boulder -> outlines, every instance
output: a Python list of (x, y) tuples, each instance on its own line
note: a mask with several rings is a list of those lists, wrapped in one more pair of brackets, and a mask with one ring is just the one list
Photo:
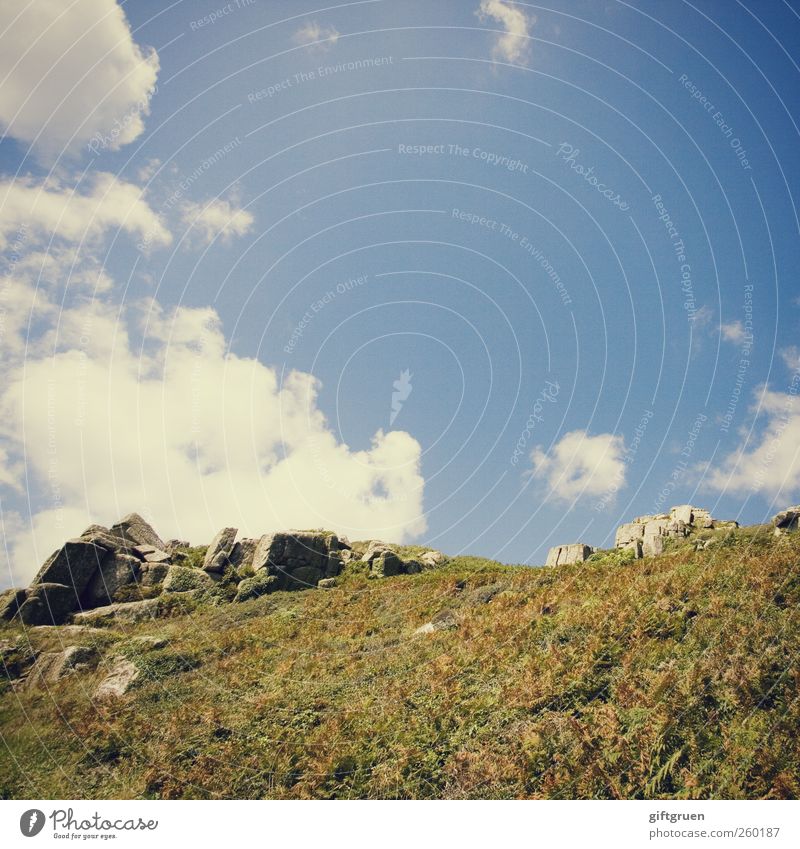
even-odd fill
[(788, 532), (797, 530), (800, 523), (800, 504), (783, 510), (776, 514), (772, 519), (775, 535), (780, 535)]
[(623, 524), (617, 528), (615, 539), (615, 547), (626, 547), (637, 540), (641, 540), (644, 534), (644, 524), (637, 522)]
[(203, 570), (194, 568), (172, 565), (169, 569), (163, 581), (163, 590), (166, 592), (176, 592), (181, 593), (195, 590), (208, 588), (212, 583), (210, 576)]
[(64, 623), (75, 608), (76, 602), (75, 592), (73, 588), (62, 584), (48, 582), (33, 585), (26, 592), (25, 601), (19, 606), (18, 618), (23, 624), (31, 626), (40, 625), (58, 625)]
[(133, 623), (158, 618), (162, 605), (161, 598), (153, 598), (140, 601), (114, 604), (74, 614), (72, 622), (78, 625), (101, 626), (120, 623)]
[(176, 539), (170, 539), (165, 543), (164, 549), (167, 553), (172, 554), (179, 549), (187, 549), (191, 547), (189, 541)]
[(259, 540), (250, 538), (246, 538), (235, 543), (229, 556), (229, 563), (236, 569), (249, 568), (253, 568), (253, 559)]
[(721, 523), (713, 518), (708, 510), (690, 505), (680, 505), (673, 508), (667, 513), (649, 515), (637, 517), (633, 522), (621, 525), (617, 530), (615, 540), (616, 548), (633, 549), (637, 558), (655, 556), (664, 552), (667, 538), (679, 539), (686, 538), (692, 531), (731, 526), (738, 527), (738, 523)]
[(121, 539), (130, 546), (139, 545), (149, 545), (161, 550), (165, 550), (166, 545), (151, 526), (137, 513), (130, 513), (119, 522), (110, 528), (110, 534)]
[(418, 558), (424, 569), (432, 569), (440, 566), (448, 560), (447, 556), (440, 551), (436, 550), (428, 550)]
[(302, 566), (294, 569), (291, 573), (287, 573), (285, 577), (281, 582), (284, 588), (288, 590), (301, 590), (316, 587), (319, 581), (324, 578), (324, 573), (319, 569), (309, 566)]
[(139, 584), (144, 587), (152, 587), (158, 584), (162, 584), (166, 577), (170, 568), (170, 564), (166, 562), (146, 562), (141, 565), (139, 573)]
[(138, 557), (145, 562), (150, 563), (169, 563), (173, 556), (167, 552), (151, 546), (136, 546), (133, 550), (134, 555)]
[(83, 539), (74, 539), (67, 542), (46, 560), (34, 579), (33, 584), (58, 584), (72, 587), (75, 600), (72, 608), (77, 607), (78, 600), (95, 575), (108, 554), (108, 549)]
[(336, 577), (332, 578), (325, 578), (318, 581), (317, 587), (323, 589), (327, 589), (334, 588), (337, 584)]
[(385, 543), (379, 540), (371, 540), (368, 545), (364, 554), (360, 559), (370, 563), (375, 559), (381, 556), (388, 551), (394, 553), (392, 548)]
[(237, 587), (237, 592), (234, 601), (241, 602), (268, 594), (278, 589), (279, 580), (277, 576), (268, 574), (266, 570), (262, 569), (257, 572), (255, 576), (242, 580)]
[(389, 577), (405, 573), (405, 564), (395, 552), (390, 549), (385, 549), (371, 560), (370, 576), (375, 577)]
[(99, 569), (81, 597), (82, 607), (89, 608), (106, 605), (114, 601), (115, 595), (121, 587), (137, 583), (142, 565), (139, 559), (129, 554), (121, 553), (110, 553)]
[(91, 646), (70, 646), (59, 652), (44, 652), (38, 656), (26, 679), (26, 687), (31, 688), (40, 687), (57, 681), (71, 674), (92, 669), (96, 665), (98, 658), (98, 652), (96, 648)]
[(586, 561), (595, 551), (594, 547), (581, 543), (574, 543), (554, 547), (549, 550), (546, 565), (551, 566), (567, 565)]
[(492, 583), (477, 588), (469, 593), (466, 597), (469, 603), (476, 604), (489, 604), (493, 599), (507, 588), (505, 584), (501, 583)]
[(0, 620), (9, 621), (18, 613), (20, 607), (25, 600), (27, 595), (26, 589), (10, 589), (0, 593)]
[(228, 564), (230, 555), (234, 546), (238, 530), (237, 528), (226, 527), (219, 531), (213, 539), (206, 552), (202, 569), (209, 572), (222, 573)]
[(140, 674), (139, 670), (131, 660), (119, 655), (110, 659), (108, 673), (103, 679), (95, 692), (95, 697), (99, 699), (112, 698), (118, 698), (126, 694), (134, 685)]
[(291, 572), (298, 567), (312, 567), (324, 572), (326, 568), (333, 535), (310, 531), (308, 532), (278, 532), (261, 536), (254, 554), (253, 567), (256, 571), (266, 569), (275, 575), (278, 571)]

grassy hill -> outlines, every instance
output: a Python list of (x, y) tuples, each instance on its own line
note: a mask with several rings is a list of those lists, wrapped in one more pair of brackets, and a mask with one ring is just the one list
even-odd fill
[(80, 644), (132, 659), (141, 673), (134, 689), (117, 700), (97, 701), (92, 696), (104, 671), (86, 671), (37, 689), (0, 680), (0, 797), (91, 798), (783, 798), (800, 796), (800, 671), (800, 533), (773, 539), (770, 528), (748, 528), (718, 535), (712, 548), (695, 552), (693, 539), (655, 558), (626, 563), (618, 553), (598, 554), (588, 563), (551, 569), (515, 567), (463, 556), (434, 571), (370, 581), (358, 568), (345, 570), (334, 589), (276, 593), (242, 604), (189, 603), (167, 619), (81, 632), (65, 627), (0, 629), (8, 669), (24, 662), (29, 645), (39, 651)]

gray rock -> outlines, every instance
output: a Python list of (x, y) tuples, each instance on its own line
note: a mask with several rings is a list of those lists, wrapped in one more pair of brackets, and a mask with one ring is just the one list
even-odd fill
[(275, 591), (279, 588), (279, 580), (277, 576), (268, 574), (266, 570), (262, 569), (253, 577), (242, 580), (237, 586), (237, 593), (234, 600), (237, 602), (242, 602), (268, 594)]
[(14, 588), (7, 590), (0, 594), (0, 620), (9, 621), (18, 613), (20, 607), (26, 598), (27, 592), (25, 588), (19, 589)]
[(172, 555), (166, 552), (151, 546), (136, 546), (133, 550), (134, 554), (139, 557), (145, 562), (150, 563), (170, 563)]
[(207, 549), (202, 568), (208, 572), (222, 572), (228, 564), (230, 555), (235, 543), (236, 537), (238, 532), (237, 528), (226, 527), (218, 532)]
[(376, 559), (388, 551), (394, 553), (393, 549), (387, 544), (379, 540), (371, 540), (364, 554), (360, 559), (368, 563), (372, 563)]
[(200, 589), (204, 589), (211, 586), (212, 580), (208, 573), (200, 569), (186, 567), (182, 566), (172, 565), (169, 568), (166, 576), (163, 581), (163, 590), (166, 592), (175, 592), (182, 593)]
[(327, 534), (311, 531), (309, 532), (278, 532), (262, 536), (257, 545), (253, 560), (253, 568), (257, 571), (265, 568), (273, 574), (280, 572), (289, 573), (300, 567), (312, 567), (324, 572), (328, 563), (330, 539)]
[(140, 601), (114, 604), (75, 614), (72, 621), (78, 625), (101, 626), (119, 623), (134, 623), (157, 618), (161, 610), (162, 602), (160, 598), (154, 598)]
[(26, 687), (33, 688), (41, 687), (78, 672), (90, 670), (96, 666), (98, 658), (98, 652), (96, 648), (91, 646), (70, 646), (59, 652), (45, 652), (39, 655), (26, 678)]
[(152, 563), (144, 562), (140, 568), (139, 577), (139, 582), (142, 587), (151, 587), (164, 582), (170, 568), (170, 564), (165, 562), (160, 562)]
[(259, 540), (250, 538), (245, 538), (236, 543), (233, 547), (229, 556), (229, 563), (236, 569), (249, 568), (253, 568), (253, 559)]
[(317, 587), (323, 589), (327, 589), (334, 588), (337, 584), (336, 578), (325, 578), (318, 581)]
[(301, 590), (316, 587), (319, 581), (324, 577), (324, 573), (319, 569), (309, 566), (301, 566), (294, 569), (291, 573), (287, 573), (283, 576), (279, 576), (281, 587), (290, 590)]
[(447, 556), (440, 551), (436, 550), (428, 550), (420, 556), (419, 560), (425, 569), (432, 569), (440, 566), (448, 560)]
[(784, 533), (797, 530), (800, 523), (800, 504), (783, 510), (776, 514), (771, 520), (777, 534)]
[(97, 572), (108, 554), (108, 550), (94, 543), (79, 538), (67, 542), (47, 559), (34, 579), (33, 584), (43, 584), (48, 583), (64, 585), (72, 588), (75, 601), (73, 608), (77, 607), (78, 600)]
[(389, 549), (385, 549), (382, 553), (372, 559), (370, 573), (374, 577), (389, 577), (405, 573), (405, 564), (395, 552)]
[(498, 595), (506, 589), (506, 585), (501, 583), (493, 583), (477, 588), (466, 595), (467, 601), (473, 604), (488, 604)]
[(76, 606), (76, 596), (73, 588), (62, 584), (48, 582), (34, 585), (26, 591), (26, 599), (20, 606), (17, 619), (24, 624), (29, 626), (44, 625), (59, 625), (65, 622)]
[(594, 547), (581, 543), (570, 544), (553, 547), (549, 551), (546, 563), (547, 566), (555, 566), (572, 564), (586, 561), (595, 551)]
[(99, 699), (118, 698), (124, 695), (133, 687), (140, 675), (139, 670), (132, 661), (122, 656), (116, 656), (110, 659), (108, 673), (99, 685), (94, 696)]
[(189, 541), (174, 539), (170, 539), (165, 543), (164, 550), (172, 555), (177, 549), (186, 549), (191, 547)]
[(110, 534), (121, 539), (130, 546), (139, 545), (150, 545), (162, 551), (167, 547), (152, 527), (137, 513), (131, 513), (124, 517), (121, 521), (110, 528)]
[(83, 607), (96, 607), (112, 603), (118, 590), (124, 586), (137, 583), (141, 566), (140, 560), (130, 554), (118, 553), (110, 553), (89, 584), (81, 599)]

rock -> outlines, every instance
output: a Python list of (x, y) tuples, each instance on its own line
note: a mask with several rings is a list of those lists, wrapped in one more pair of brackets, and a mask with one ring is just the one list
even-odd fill
[(261, 569), (255, 576), (242, 580), (237, 587), (237, 592), (234, 601), (241, 602), (268, 594), (277, 590), (279, 581), (277, 576), (268, 574), (267, 570)]
[(334, 577), (332, 578), (325, 578), (318, 581), (317, 587), (323, 589), (327, 589), (334, 588), (337, 584), (336, 578)]
[(448, 560), (447, 556), (440, 551), (436, 550), (429, 550), (420, 556), (419, 560), (425, 569), (432, 569), (440, 566)]
[(775, 535), (780, 535), (789, 532), (797, 530), (800, 523), (800, 504), (783, 510), (776, 514), (771, 520), (775, 530)]
[(617, 528), (615, 539), (615, 547), (626, 547), (635, 541), (640, 540), (644, 535), (644, 524), (636, 522), (623, 524)]
[(223, 572), (229, 561), (229, 557), (234, 546), (236, 537), (238, 533), (238, 529), (229, 527), (223, 529), (218, 532), (207, 549), (202, 569), (208, 572)]
[(131, 513), (124, 517), (121, 521), (110, 528), (110, 534), (119, 538), (129, 545), (149, 545), (160, 550), (165, 550), (166, 546), (152, 527), (137, 513)]
[(164, 551), (148, 546), (139, 546), (134, 549), (135, 553), (140, 556), (142, 560), (148, 563), (169, 563), (173, 556)]
[(405, 574), (420, 574), (424, 569), (423, 564), (417, 559), (402, 560)]
[(405, 572), (405, 566), (403, 562), (395, 552), (389, 549), (385, 549), (377, 556), (372, 559), (370, 574), (374, 577), (389, 577), (401, 574)]
[(249, 568), (253, 568), (253, 559), (259, 539), (246, 538), (235, 543), (229, 556), (229, 563), (236, 569)]
[(555, 566), (572, 564), (586, 561), (595, 551), (594, 547), (581, 543), (570, 544), (553, 547), (549, 551), (546, 563), (547, 566)]
[(79, 613), (74, 614), (73, 622), (79, 625), (102, 626), (110, 624), (123, 623), (134, 623), (157, 618), (161, 609), (162, 603), (161, 598), (154, 598), (140, 601), (114, 604)]
[(141, 566), (140, 560), (130, 554), (118, 553), (110, 553), (88, 586), (81, 599), (82, 607), (96, 607), (112, 603), (117, 592), (121, 587), (137, 583)]
[(67, 542), (47, 559), (34, 579), (33, 584), (57, 584), (72, 587), (74, 600), (73, 609), (77, 607), (79, 599), (95, 575), (108, 554), (108, 550), (92, 542), (80, 539), (75, 539)]
[(101, 682), (95, 692), (95, 697), (99, 699), (122, 697), (132, 688), (139, 676), (139, 670), (132, 661), (122, 656), (114, 656), (109, 662), (109, 672)]
[(93, 543), (112, 552), (129, 552), (132, 545), (122, 538), (111, 533), (109, 529), (100, 525), (92, 524), (81, 534), (80, 539), (84, 541)]
[(0, 594), (0, 620), (9, 621), (18, 613), (19, 609), (26, 597), (27, 593), (26, 589), (9, 589)]
[(428, 634), (444, 630), (452, 630), (458, 628), (458, 622), (451, 610), (443, 610), (436, 614), (430, 622), (426, 623), (415, 630), (414, 634)]
[(665, 545), (664, 541), (666, 537), (657, 535), (649, 536), (646, 535), (642, 545), (642, 556), (646, 557), (657, 556), (663, 553)]
[(174, 539), (170, 539), (165, 543), (164, 550), (170, 554), (174, 554), (177, 549), (187, 549), (191, 547), (189, 541)]
[(15, 640), (4, 639), (0, 641), (0, 678), (5, 678), (9, 680), (14, 680), (23, 676), (28, 668), (36, 661), (37, 653), (26, 639), (21, 637)]
[(473, 604), (486, 604), (492, 601), (495, 597), (506, 589), (506, 585), (501, 583), (493, 583), (477, 588), (466, 595), (467, 601)]
[(172, 565), (169, 568), (166, 576), (163, 581), (163, 590), (166, 592), (177, 592), (181, 593), (199, 589), (203, 589), (207, 588), (211, 585), (212, 580), (206, 572), (200, 569), (186, 567), (182, 566)]
[(45, 652), (39, 655), (29, 673), (26, 680), (26, 687), (34, 688), (55, 682), (67, 676), (77, 672), (90, 670), (96, 665), (98, 658), (98, 652), (96, 648), (91, 646), (70, 646), (59, 652)]
[(130, 645), (134, 648), (143, 651), (158, 650), (166, 647), (170, 641), (166, 637), (144, 636), (137, 636), (130, 639)]
[(26, 625), (59, 625), (65, 622), (75, 608), (76, 602), (75, 592), (72, 587), (61, 584), (48, 582), (34, 585), (26, 591), (26, 599), (20, 606), (18, 614), (19, 621)]
[(151, 587), (158, 584), (162, 584), (166, 577), (170, 568), (170, 564), (165, 562), (157, 562), (153, 563), (147, 562), (140, 567), (139, 578), (140, 585), (144, 587)]
[(294, 569), (291, 573), (287, 573), (282, 588), (289, 590), (299, 590), (312, 588), (317, 586), (319, 581), (324, 577), (323, 572), (313, 567), (307, 566), (302, 566)]
[(617, 530), (615, 540), (616, 547), (633, 549), (637, 558), (655, 556), (664, 552), (667, 539), (681, 539), (687, 537), (692, 531), (711, 529), (730, 525), (738, 527), (738, 523), (721, 523), (713, 518), (708, 510), (690, 505), (681, 505), (672, 508), (668, 513), (649, 515), (638, 517), (631, 523), (621, 525)]
[(364, 554), (360, 559), (370, 563), (374, 560), (388, 551), (394, 553), (392, 548), (388, 545), (379, 540), (371, 540)]
[(324, 571), (327, 565), (330, 541), (326, 535), (318, 532), (278, 532), (262, 536), (256, 548), (253, 561), (253, 567), (256, 571), (265, 568), (269, 570), (274, 569), (273, 574), (279, 569), (285, 572), (289, 572), (298, 567), (312, 567)]

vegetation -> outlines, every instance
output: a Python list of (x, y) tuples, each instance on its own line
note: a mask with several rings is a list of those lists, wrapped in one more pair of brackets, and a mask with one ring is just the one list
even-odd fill
[[(214, 605), (201, 599), (190, 613), (80, 636), (55, 629), (2, 628), (13, 664), (21, 664), (22, 642), (37, 649), (96, 641), (105, 654), (128, 653), (143, 673), (130, 693), (112, 702), (92, 699), (103, 670), (72, 675), (41, 690), (9, 685), (0, 693), (0, 797), (7, 798), (728, 798), (796, 798), (800, 793), (800, 711), (797, 661), (800, 644), (800, 533), (774, 540), (764, 528), (725, 532), (705, 551), (681, 545), (656, 558), (627, 562), (615, 553), (600, 553), (584, 564), (548, 569), (512, 568), (478, 558), (458, 557), (439, 569), (373, 581), (359, 568), (347, 569), (330, 591), (276, 592), (244, 603)], [(419, 634), (416, 629), (448, 611), (458, 626)], [(145, 636), (167, 639), (148, 650)]]

